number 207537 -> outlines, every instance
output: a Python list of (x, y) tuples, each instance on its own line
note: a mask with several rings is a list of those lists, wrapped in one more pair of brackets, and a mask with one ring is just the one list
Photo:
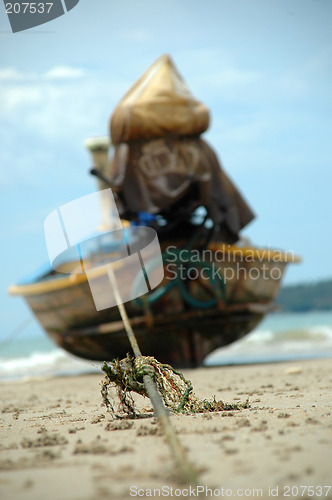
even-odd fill
[(54, 2), (24, 2), (20, 3), (16, 2), (17, 3), (6, 3), (5, 6), (7, 14), (17, 14), (21, 13), (26, 14), (33, 14), (37, 13), (41, 14), (50, 12)]
[(283, 492), (282, 496), (287, 497), (297, 497), (301, 496), (310, 497), (327, 497), (331, 489), (331, 485), (320, 486), (284, 486)]

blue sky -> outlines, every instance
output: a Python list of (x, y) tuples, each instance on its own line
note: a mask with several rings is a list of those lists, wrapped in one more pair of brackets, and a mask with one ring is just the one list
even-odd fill
[(258, 217), (243, 231), (256, 245), (289, 249), (303, 256), (303, 264), (289, 267), (284, 283), (294, 283), (332, 277), (331, 197), (332, 177), (331, 119), (332, 113), (332, 2), (328, 0), (194, 0), (142, 1), (81, 0), (73, 10), (52, 22), (25, 32), (12, 34), (3, 3), (0, 4), (0, 190), (2, 237), (1, 251), (2, 263), (0, 305), (4, 334), (29, 314), (22, 300), (7, 297), (6, 288), (48, 260), (43, 231), (43, 222), (46, 216), (59, 205), (95, 190), (94, 180), (86, 174), (91, 161), (83, 145), (85, 137), (107, 134), (109, 118), (116, 104), (130, 86), (155, 59), (165, 52), (170, 54), (194, 94), (210, 108), (212, 120), (206, 138), (216, 151), (226, 170), (244, 194)]

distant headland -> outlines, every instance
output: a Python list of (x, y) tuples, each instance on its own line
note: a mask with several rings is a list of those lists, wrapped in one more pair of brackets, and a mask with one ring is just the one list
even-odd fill
[(317, 282), (286, 286), (282, 288), (278, 297), (277, 302), (283, 312), (303, 312), (313, 310), (332, 310), (332, 279), (322, 280)]

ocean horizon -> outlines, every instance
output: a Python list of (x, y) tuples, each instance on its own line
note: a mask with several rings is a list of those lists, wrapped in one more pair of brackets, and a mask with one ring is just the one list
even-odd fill
[[(216, 350), (205, 359), (204, 366), (220, 366), (279, 362), (292, 360), (297, 361), (307, 359), (332, 357), (332, 311), (311, 311), (298, 313), (271, 313), (249, 334), (242, 339), (227, 346)], [(71, 355), (62, 349), (56, 346), (40, 328), (35, 319), (32, 319), (29, 325), (13, 338), (4, 339), (0, 344), (0, 381), (20, 380), (43, 377), (70, 376), (91, 373), (101, 373), (101, 362), (84, 360)]]

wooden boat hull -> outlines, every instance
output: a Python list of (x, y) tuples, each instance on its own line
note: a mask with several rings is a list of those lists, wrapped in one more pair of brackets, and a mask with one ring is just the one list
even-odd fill
[[(183, 318), (176, 314), (156, 318), (153, 324), (147, 326), (145, 318), (135, 318), (132, 322), (137, 340), (144, 355), (153, 355), (161, 362), (171, 364), (175, 367), (194, 367), (201, 364), (206, 356), (217, 348), (221, 347), (241, 338), (254, 328), (261, 320), (268, 310), (272, 310), (269, 306), (256, 312), (250, 303), (237, 311), (229, 309), (222, 312), (213, 310)], [(79, 330), (70, 330), (63, 332), (48, 331), (49, 335), (58, 345), (74, 355), (89, 359), (102, 360), (110, 360), (116, 357), (123, 358), (130, 350), (130, 345), (121, 322), (113, 322)]]
[[(278, 262), (271, 260), (271, 253), (266, 253), (262, 259), (258, 250), (253, 251), (250, 259), (244, 260), (244, 249), (212, 245), (211, 249), (215, 264), (223, 275), (229, 274), (223, 301), (219, 301), (211, 307), (199, 308), (185, 302), (176, 286), (156, 303), (149, 305), (146, 301), (141, 308), (132, 301), (125, 304), (139, 344), (144, 355), (154, 355), (159, 361), (182, 367), (196, 366), (202, 363), (205, 357), (215, 349), (236, 341), (251, 331), (273, 307), (273, 303), (278, 293), (282, 276), (288, 262), (296, 260), (285, 255)], [(85, 275), (61, 275), (53, 272), (44, 275), (29, 284), (11, 286), (10, 293), (22, 295), (45, 331), (56, 344), (74, 355), (91, 360), (108, 360), (125, 357), (130, 347), (117, 307), (97, 311)], [(263, 270), (263, 266), (279, 270), (275, 278), (266, 279), (266, 273), (257, 280), (250, 269)], [(204, 292), (194, 280), (190, 285), (192, 296), (204, 301)], [(222, 251), (228, 257), (223, 259), (217, 258), (217, 250)], [(232, 277), (231, 269), (235, 270)]]

